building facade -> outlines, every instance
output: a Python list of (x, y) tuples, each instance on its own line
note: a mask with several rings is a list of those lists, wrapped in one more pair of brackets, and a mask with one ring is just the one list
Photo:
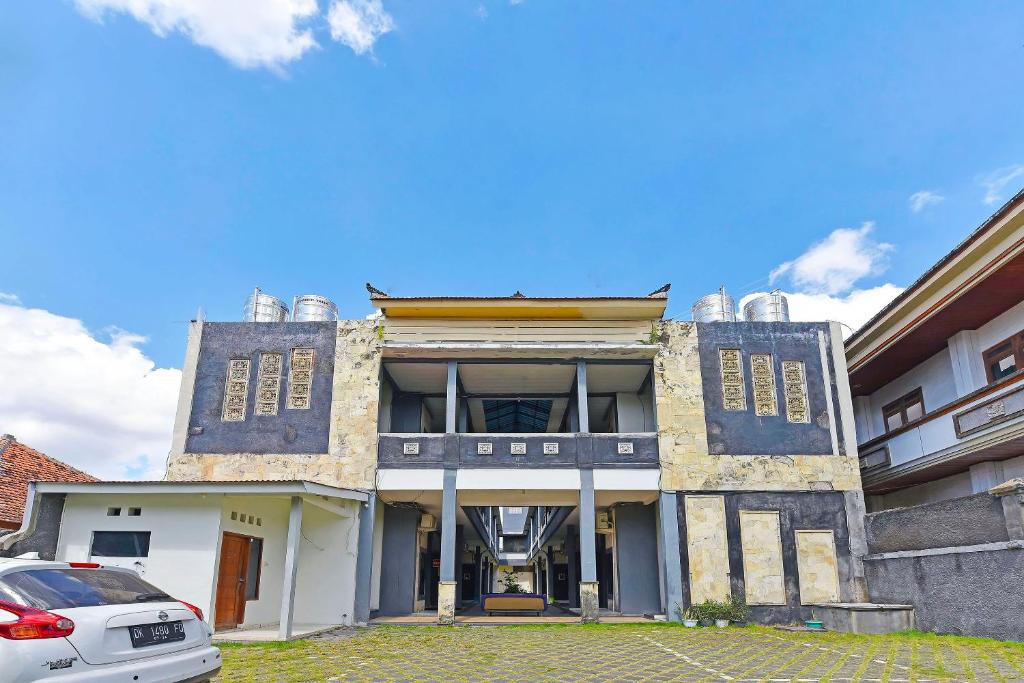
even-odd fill
[(667, 296), (546, 299), (521, 297), (390, 297), (377, 292), (370, 299), (382, 313), (376, 319), (310, 322), (192, 324), (168, 474), (170, 481), (304, 480), (370, 494), (360, 513), (354, 619), (436, 610), (442, 624), (495, 589), (505, 573), (516, 573), (528, 588), (594, 621), (603, 612), (679, 615), (679, 609), (709, 599), (744, 598), (758, 621), (788, 621), (809, 614), (810, 603), (863, 600), (863, 503), (844, 353), (836, 325), (799, 323), (697, 323), (663, 320)]
[(1024, 476), (1024, 209), (1023, 192), (1011, 200), (846, 342), (864, 487), (871, 511), (929, 503), (982, 493), (1010, 479)]

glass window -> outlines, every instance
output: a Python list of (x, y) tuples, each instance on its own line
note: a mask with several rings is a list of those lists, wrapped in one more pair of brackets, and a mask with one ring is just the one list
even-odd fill
[(926, 415), (921, 388), (917, 388), (893, 402), (883, 407), (883, 416), (887, 432), (895, 430)]
[(997, 381), (1016, 372), (1024, 366), (1024, 331), (997, 344), (984, 352), (983, 356), (989, 383)]
[(263, 539), (257, 538), (250, 538), (249, 559), (247, 569), (246, 592), (245, 600), (255, 600), (259, 599), (259, 587), (261, 571), (263, 544)]
[(174, 600), (133, 573), (108, 569), (78, 568), (56, 568), (52, 569), (36, 569), (12, 572), (0, 577), (0, 596), (19, 604), (45, 610), (108, 605), (129, 604), (151, 600)]
[(93, 536), (91, 557), (148, 557), (151, 531), (134, 532), (94, 531)]

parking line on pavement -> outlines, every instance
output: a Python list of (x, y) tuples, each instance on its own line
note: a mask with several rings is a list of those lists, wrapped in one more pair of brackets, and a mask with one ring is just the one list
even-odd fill
[(641, 638), (691, 665), (701, 669), (706, 672), (715, 674), (722, 679), (732, 681), (733, 677), (727, 675), (713, 668), (707, 666), (689, 657), (670, 648), (648, 636), (636, 634)]

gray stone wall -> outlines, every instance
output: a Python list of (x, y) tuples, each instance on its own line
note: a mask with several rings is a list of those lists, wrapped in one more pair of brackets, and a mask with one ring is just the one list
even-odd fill
[[(826, 324), (745, 322), (732, 324), (702, 323), (697, 324), (709, 453), (714, 454), (749, 455), (833, 454), (824, 370), (822, 366), (818, 332), (825, 334), (830, 392), (838, 430), (839, 454), (844, 454), (842, 426), (838, 408), (838, 393), (835, 384), (835, 369), (832, 365), (829, 329)], [(776, 398), (779, 415), (758, 417), (754, 414), (750, 354), (771, 353), (774, 365)], [(802, 361), (805, 365), (808, 406), (811, 419), (807, 424), (787, 422), (781, 365), (784, 360)], [(728, 411), (723, 408), (722, 378), (719, 348), (741, 349), (747, 410)]]
[(38, 552), (41, 559), (54, 560), (56, 551), (65, 498), (65, 494), (42, 494), (39, 499), (36, 522), (34, 530), (29, 536), (14, 544), (8, 550), (0, 550), (0, 556), (7, 557), (15, 557), (19, 555), (34, 552)]
[(1009, 540), (1001, 499), (986, 493), (933, 503), (866, 514), (865, 523), (869, 552), (878, 553), (972, 545)]
[(876, 559), (869, 557), (864, 562), (871, 600), (880, 603), (914, 604), (918, 629), (941, 633), (989, 637), (1006, 640), (1024, 640), (1024, 543), (1021, 547), (979, 552), (954, 552), (911, 557)]
[[(204, 323), (192, 399), (191, 414), (184, 451), (189, 453), (311, 454), (328, 452), (337, 324), (332, 322), (290, 322), (286, 323)], [(286, 404), (290, 349), (299, 347), (315, 349), (310, 409), (287, 409)], [(234, 358), (247, 358), (251, 360), (246, 417), (243, 422), (224, 422), (222, 418), (227, 363)], [(281, 353), (284, 359), (277, 415), (258, 416), (254, 414), (260, 353)]]

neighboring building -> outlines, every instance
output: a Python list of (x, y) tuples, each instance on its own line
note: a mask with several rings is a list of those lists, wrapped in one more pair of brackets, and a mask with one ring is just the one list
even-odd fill
[(981, 493), (1013, 477), (1024, 477), (1024, 191), (1009, 202), (846, 341), (864, 487), (870, 510), (909, 506)]
[(0, 435), (0, 529), (18, 529), (22, 524), (26, 502), (29, 481), (76, 482), (85, 482), (98, 481), (94, 477), (52, 458), (17, 441), (13, 434)]
[(371, 288), (371, 301), (382, 313), (375, 319), (256, 322), (194, 322), (191, 327), (166, 483), (39, 485), (41, 495), (68, 495), (58, 556), (72, 561), (102, 558), (144, 568), (162, 588), (208, 609), (218, 629), (276, 624), (282, 638), (325, 625), (362, 622), (373, 616), (430, 611), (444, 624), (497, 586), (505, 569), (589, 621), (606, 612), (679, 616), (678, 608), (709, 599), (746, 598), (759, 622), (789, 622), (809, 617), (811, 603), (864, 600), (862, 497), (845, 357), (838, 325), (782, 322), (682, 322), (662, 319), (668, 300), (664, 289), (644, 297), (391, 297)]

